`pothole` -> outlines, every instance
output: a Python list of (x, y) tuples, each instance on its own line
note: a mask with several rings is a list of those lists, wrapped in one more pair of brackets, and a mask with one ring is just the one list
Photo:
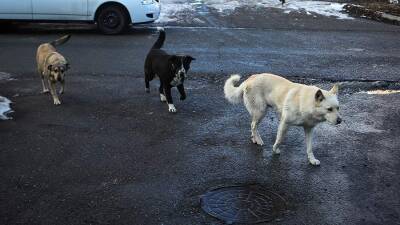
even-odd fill
[(228, 224), (239, 223), (252, 224), (271, 221), (281, 216), (286, 209), (286, 204), (284, 199), (279, 195), (273, 192), (267, 190), (257, 185), (249, 185), (247, 186), (232, 186), (217, 188), (212, 190), (201, 196), (201, 206), (204, 211), (210, 215), (223, 221)]

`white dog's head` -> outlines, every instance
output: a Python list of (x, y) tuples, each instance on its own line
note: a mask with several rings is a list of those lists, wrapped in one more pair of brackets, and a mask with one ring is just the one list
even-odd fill
[(335, 84), (330, 91), (318, 90), (315, 95), (315, 110), (318, 117), (325, 121), (327, 121), (332, 124), (335, 125), (339, 124), (343, 121), (342, 120), (339, 113), (339, 102), (337, 97), (338, 93), (338, 86), (339, 85)]

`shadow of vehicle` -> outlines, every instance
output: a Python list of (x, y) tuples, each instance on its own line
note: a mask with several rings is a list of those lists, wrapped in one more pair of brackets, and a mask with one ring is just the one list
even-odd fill
[[(97, 24), (79, 23), (51, 23), (45, 22), (41, 23), (25, 22), (16, 22), (0, 21), (0, 34), (56, 34), (62, 33), (81, 34), (94, 34), (105, 35), (100, 32), (97, 28)], [(119, 34), (113, 34), (117, 36), (126, 35), (145, 34), (154, 32), (156, 29), (156, 25), (150, 25), (152, 26), (146, 25), (139, 25), (129, 26), (123, 33)]]

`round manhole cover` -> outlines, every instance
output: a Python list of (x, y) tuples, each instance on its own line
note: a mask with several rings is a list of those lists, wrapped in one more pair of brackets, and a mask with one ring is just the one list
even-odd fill
[(255, 185), (249, 186), (237, 186), (223, 187), (212, 190), (201, 196), (201, 206), (203, 210), (212, 216), (222, 220), (229, 224), (236, 223), (242, 223), (251, 224), (270, 221), (282, 214), (286, 208), (285, 200), (277, 194), (270, 191), (266, 190), (259, 186)]

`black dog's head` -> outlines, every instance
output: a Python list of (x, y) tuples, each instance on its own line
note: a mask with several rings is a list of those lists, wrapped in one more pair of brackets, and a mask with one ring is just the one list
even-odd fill
[(173, 80), (171, 81), (171, 85), (174, 86), (181, 84), (182, 84), (190, 68), (190, 63), (194, 60), (196, 59), (191, 56), (187, 55), (171, 55), (169, 59), (170, 69), (171, 67), (171, 72), (174, 76)]

